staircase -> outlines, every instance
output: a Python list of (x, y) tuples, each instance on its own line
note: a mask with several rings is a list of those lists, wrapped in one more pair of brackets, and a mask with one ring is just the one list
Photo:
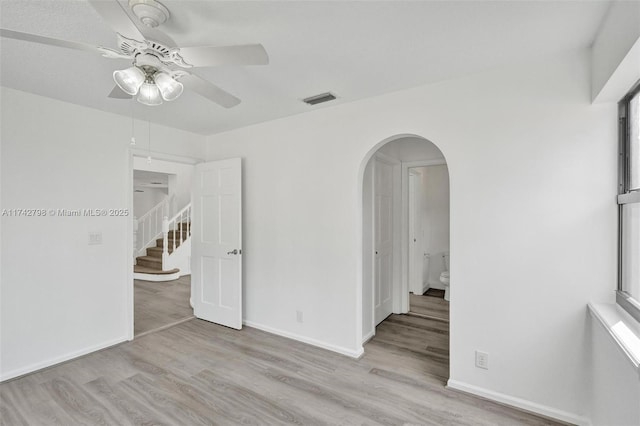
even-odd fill
[[(145, 242), (142, 248), (136, 250), (137, 255), (134, 267), (134, 278), (149, 281), (168, 281), (177, 279), (182, 275), (190, 273), (189, 269), (191, 225), (190, 219), (191, 205), (189, 204), (169, 220), (165, 215), (162, 221), (162, 231), (151, 240)], [(144, 224), (138, 224), (134, 229), (144, 228)], [(183, 269), (182, 274), (179, 266)]]
[[(170, 275), (179, 274), (180, 270), (178, 268), (174, 268), (167, 270), (162, 269), (163, 262), (164, 238), (159, 238), (155, 240), (157, 246), (146, 248), (146, 255), (136, 257), (136, 264), (134, 267), (134, 273), (139, 273), (163, 275)], [(167, 250), (169, 254), (173, 253), (174, 247), (178, 248), (181, 244), (181, 239), (183, 244), (187, 238), (190, 227), (190, 223), (179, 223), (175, 231), (172, 230), (168, 232), (168, 246)], [(170, 279), (177, 279), (179, 276)]]

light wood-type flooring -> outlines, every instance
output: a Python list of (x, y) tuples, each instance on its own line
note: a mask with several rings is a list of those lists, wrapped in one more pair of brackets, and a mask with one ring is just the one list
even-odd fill
[(265, 425), (293, 424), (304, 425), (532, 425), (555, 424), (549, 420), (444, 388), (448, 370), (448, 323), (404, 315), (393, 315), (377, 327), (377, 335), (365, 346), (365, 355), (358, 360), (247, 327), (238, 331), (196, 319), (136, 339), (132, 341), (0, 385), (0, 424), (5, 425), (152, 425), (233, 425), (242, 424)]
[(410, 295), (410, 312), (438, 319), (445, 321), (449, 321), (449, 302), (442, 297), (438, 297), (423, 295), (416, 295), (412, 293)]
[(182, 320), (193, 317), (193, 310), (189, 304), (190, 292), (190, 274), (176, 280), (164, 282), (154, 282), (138, 280), (134, 280), (134, 335), (137, 336), (175, 323)]

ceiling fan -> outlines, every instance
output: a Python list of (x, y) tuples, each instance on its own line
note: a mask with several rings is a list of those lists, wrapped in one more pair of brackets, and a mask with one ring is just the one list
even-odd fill
[(150, 106), (158, 105), (165, 101), (172, 101), (179, 97), (185, 87), (226, 108), (230, 108), (241, 103), (238, 98), (191, 72), (191, 68), (227, 65), (266, 65), (270, 61), (263, 45), (257, 44), (226, 46), (178, 47), (170, 37), (156, 28), (170, 17), (169, 10), (157, 0), (128, 0), (129, 10), (117, 0), (87, 0), (90, 4), (117, 34), (118, 49), (113, 49), (0, 28), (0, 36), (8, 38), (85, 51), (96, 52), (107, 58), (126, 59), (132, 60), (132, 66), (126, 69), (114, 71), (113, 78), (116, 84), (109, 97), (119, 99), (130, 98), (137, 95), (137, 101)]

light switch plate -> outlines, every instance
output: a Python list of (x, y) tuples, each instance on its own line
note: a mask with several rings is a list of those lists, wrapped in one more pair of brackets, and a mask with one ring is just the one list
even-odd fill
[(90, 232), (89, 235), (89, 239), (88, 244), (91, 245), (97, 245), (102, 244), (102, 233), (100, 232)]
[(488, 369), (488, 362), (489, 354), (485, 352), (477, 351), (475, 353), (476, 357), (475, 361), (476, 367), (484, 369)]

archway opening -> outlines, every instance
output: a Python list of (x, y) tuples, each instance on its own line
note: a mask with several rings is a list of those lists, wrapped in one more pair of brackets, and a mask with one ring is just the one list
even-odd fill
[[(449, 239), (449, 175), (447, 163), (441, 150), (429, 140), (417, 135), (397, 135), (383, 141), (374, 147), (363, 160), (361, 172), (362, 184), (362, 270), (361, 343), (366, 343), (379, 333), (375, 340), (389, 340), (384, 344), (397, 344), (407, 349), (418, 348), (435, 353), (441, 362), (439, 374), (448, 377), (449, 353), (448, 345), (450, 301), (448, 287), (450, 254)], [(403, 335), (420, 336), (421, 328), (438, 330), (432, 339), (425, 333), (425, 338), (431, 342), (425, 346), (423, 342), (398, 339), (398, 332), (392, 339), (393, 329), (410, 327)]]

